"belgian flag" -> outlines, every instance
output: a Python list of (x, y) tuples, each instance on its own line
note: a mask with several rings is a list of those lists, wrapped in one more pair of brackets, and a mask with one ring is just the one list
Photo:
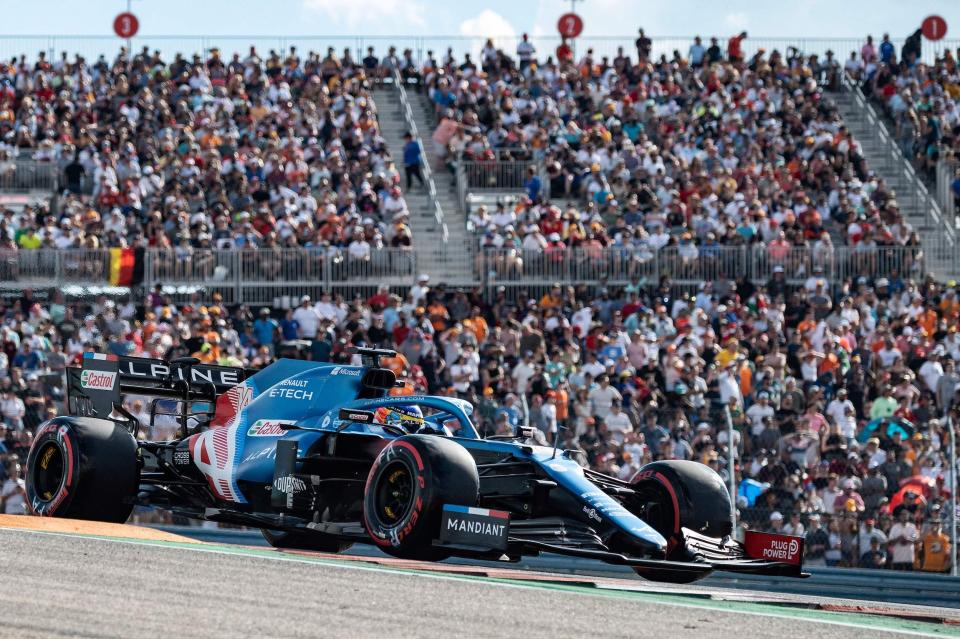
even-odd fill
[(144, 248), (110, 248), (110, 262), (109, 281), (112, 286), (132, 286), (140, 284), (143, 279), (143, 266)]

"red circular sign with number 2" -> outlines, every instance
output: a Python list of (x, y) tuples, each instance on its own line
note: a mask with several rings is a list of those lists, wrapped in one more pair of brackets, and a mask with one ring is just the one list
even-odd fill
[(947, 29), (947, 25), (944, 19), (938, 15), (932, 15), (925, 18), (921, 26), (922, 33), (927, 40), (936, 41), (941, 39), (946, 35)]
[(125, 12), (118, 15), (115, 19), (113, 24), (113, 28), (116, 35), (122, 38), (131, 38), (138, 32), (139, 22), (135, 15), (129, 12)]
[(583, 32), (583, 21), (581, 17), (574, 13), (566, 13), (561, 16), (558, 22), (558, 30), (561, 36), (572, 38), (578, 37)]

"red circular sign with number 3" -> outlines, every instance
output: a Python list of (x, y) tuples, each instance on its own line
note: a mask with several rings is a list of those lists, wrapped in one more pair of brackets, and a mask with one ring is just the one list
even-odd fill
[(578, 37), (583, 32), (583, 21), (580, 16), (574, 13), (566, 13), (561, 16), (558, 22), (558, 30), (561, 36), (572, 38)]
[(927, 40), (936, 41), (941, 39), (946, 35), (947, 29), (947, 25), (945, 21), (941, 16), (936, 15), (932, 15), (925, 18), (921, 26), (922, 33)]
[(113, 28), (116, 35), (122, 38), (131, 38), (137, 34), (139, 27), (139, 22), (137, 18), (133, 13), (125, 12), (118, 15), (115, 19), (113, 24)]

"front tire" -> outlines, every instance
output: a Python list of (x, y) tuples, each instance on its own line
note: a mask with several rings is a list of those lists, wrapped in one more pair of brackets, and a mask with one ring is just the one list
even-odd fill
[(65, 417), (55, 418), (45, 423), (39, 430), (28, 455), (26, 483), (28, 499), (32, 509), (38, 515), (123, 523), (129, 518), (139, 484), (139, 465), (137, 455), (137, 442), (127, 430), (111, 421), (84, 417)]
[(730, 535), (732, 530), (730, 497), (726, 487), (718, 474), (707, 466), (693, 461), (670, 460), (653, 462), (641, 468), (631, 482), (636, 493), (629, 501), (628, 507), (664, 536), (668, 542), (667, 559), (686, 560), (681, 529), (687, 528), (703, 535), (720, 538)]
[(475, 462), (466, 449), (454, 442), (435, 435), (409, 435), (394, 440), (381, 451), (369, 472), (364, 495), (364, 525), (372, 541), (385, 552), (398, 557), (436, 561), (446, 558), (450, 553), (432, 546), (433, 539), (438, 535), (443, 504), (476, 506), (479, 493), (479, 478)]
[(307, 550), (331, 553), (340, 553), (350, 548), (354, 544), (332, 537), (318, 533), (291, 532), (266, 529), (261, 529), (261, 533), (267, 542), (274, 548), (285, 549)]

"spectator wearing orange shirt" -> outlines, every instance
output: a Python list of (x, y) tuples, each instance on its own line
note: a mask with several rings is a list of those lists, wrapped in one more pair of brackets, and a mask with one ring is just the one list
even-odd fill
[(942, 531), (942, 523), (940, 519), (933, 519), (930, 523), (930, 529), (922, 539), (922, 546), (923, 558), (919, 569), (929, 572), (947, 572), (950, 567), (950, 553), (951, 547), (949, 537)]
[(483, 316), (479, 307), (474, 307), (471, 316), (462, 321), (464, 329), (474, 334), (478, 343), (483, 343), (486, 339), (488, 332), (488, 324)]
[(445, 305), (437, 298), (427, 306), (427, 312), (430, 322), (436, 332), (441, 332), (445, 330), (450, 317), (449, 313)]
[(954, 323), (960, 316), (960, 298), (957, 294), (955, 281), (952, 280), (948, 282), (948, 287), (944, 292), (943, 296), (940, 301), (939, 308), (944, 318), (948, 320), (948, 324)]

